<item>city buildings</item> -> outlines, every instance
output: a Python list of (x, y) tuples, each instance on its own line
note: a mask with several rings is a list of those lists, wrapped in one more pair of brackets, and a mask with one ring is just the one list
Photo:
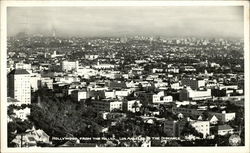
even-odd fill
[[(32, 124), (43, 123), (42, 130), (53, 131), (52, 135), (49, 131), (47, 136), (60, 134), (65, 135), (72, 130), (75, 135), (86, 138), (90, 137), (97, 138), (102, 134), (104, 144), (90, 141), (95, 146), (104, 146), (110, 144), (104, 140), (111, 137), (118, 143), (113, 146), (126, 145), (121, 141), (121, 137), (128, 137), (127, 139), (144, 136), (150, 138), (146, 141), (126, 140), (127, 146), (154, 146), (153, 137), (162, 136), (159, 145), (171, 145), (172, 142), (181, 145), (191, 144), (197, 145), (195, 140), (203, 139), (215, 145), (213, 137), (237, 134), (244, 126), (243, 122), (229, 122), (239, 117), (243, 118), (241, 113), (244, 106), (244, 75), (242, 53), (242, 43), (237, 43), (233, 41), (225, 41), (225, 46), (215, 40), (185, 38), (181, 39), (177, 38), (170, 39), (149, 37), (133, 37), (121, 42), (119, 38), (53, 38), (45, 37), (29, 37), (30, 44), (39, 42), (43, 47), (34, 47), (32, 51), (25, 46), (26, 38), (17, 41), (16, 38), (10, 39), (7, 65), (8, 69), (8, 107), (9, 111), (14, 107), (21, 108), (21, 104), (32, 104), (32, 108), (14, 109), (14, 114), (8, 116), (9, 124), (19, 118), (24, 122), (30, 119), (26, 117), (36, 110), (39, 117), (32, 120)], [(24, 146), (37, 146), (39, 140), (33, 136), (30, 141), (24, 136)], [(221, 49), (227, 46), (238, 53), (231, 59), (232, 53)], [(22, 52), (16, 50), (13, 46), (17, 43), (24, 48)], [(18, 136), (12, 141), (20, 147), (20, 137)], [(52, 47), (46, 44), (55, 43), (59, 47)], [(80, 139), (74, 146), (81, 145)], [(71, 144), (68, 140), (63, 146)], [(163, 141), (163, 135), (167, 140)], [(52, 140), (53, 145), (57, 144)], [(71, 129), (66, 132), (66, 128)]]

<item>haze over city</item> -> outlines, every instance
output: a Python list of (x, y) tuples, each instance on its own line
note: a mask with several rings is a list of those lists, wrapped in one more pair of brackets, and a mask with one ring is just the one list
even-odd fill
[(78, 36), (82, 37), (117, 36), (127, 36), (140, 35), (170, 37), (183, 37), (187, 36), (204, 37), (243, 37), (244, 30), (243, 7), (234, 6), (230, 7), (226, 6), (215, 7), (207, 6), (196, 7), (192, 6), (166, 7), (128, 7), (122, 6), (124, 7), (8, 7), (7, 12), (8, 36), (12, 36), (22, 32), (30, 34), (39, 34), (51, 36), (54, 31), (57, 36)]

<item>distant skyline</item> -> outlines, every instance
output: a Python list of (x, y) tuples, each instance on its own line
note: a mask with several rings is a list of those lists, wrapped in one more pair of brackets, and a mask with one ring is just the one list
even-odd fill
[(187, 36), (204, 37), (238, 37), (243, 38), (244, 32), (244, 12), (242, 6), (160, 6), (146, 6), (140, 7), (136, 6), (132, 7), (124, 6), (115, 7), (93, 6), (81, 6), (77, 7), (7, 7), (7, 28), (8, 36), (13, 36), (20, 32), (25, 32), (29, 34), (42, 34), (48, 36), (52, 36), (54, 32), (58, 36), (78, 36), (83, 37), (120, 36), (118, 37), (127, 36), (142, 35), (151, 36), (174, 37), (183, 37)]

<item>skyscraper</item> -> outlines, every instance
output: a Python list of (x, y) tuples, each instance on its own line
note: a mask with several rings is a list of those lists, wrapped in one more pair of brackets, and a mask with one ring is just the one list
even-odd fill
[(21, 103), (26, 104), (30, 104), (31, 102), (31, 89), (30, 80), (30, 76), (29, 72), (24, 69), (13, 69), (8, 75), (8, 83), (7, 81), (8, 87), (8, 97), (11, 97), (16, 99), (20, 101)]

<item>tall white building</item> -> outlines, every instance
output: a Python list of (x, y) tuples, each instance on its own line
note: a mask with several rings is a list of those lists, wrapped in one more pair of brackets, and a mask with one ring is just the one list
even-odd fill
[(30, 76), (29, 72), (24, 69), (13, 69), (8, 75), (8, 97), (10, 97), (16, 99), (22, 103), (25, 104), (30, 104), (31, 102), (31, 91)]

